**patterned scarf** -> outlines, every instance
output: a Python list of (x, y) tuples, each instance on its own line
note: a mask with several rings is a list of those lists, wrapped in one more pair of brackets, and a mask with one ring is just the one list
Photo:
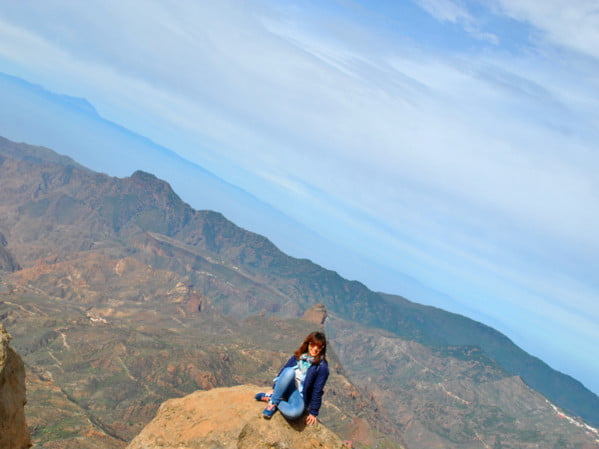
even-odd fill
[(314, 361), (314, 357), (309, 356), (307, 353), (301, 355), (299, 360), (298, 361), (298, 368), (302, 374), (305, 374), (310, 366), (312, 365)]

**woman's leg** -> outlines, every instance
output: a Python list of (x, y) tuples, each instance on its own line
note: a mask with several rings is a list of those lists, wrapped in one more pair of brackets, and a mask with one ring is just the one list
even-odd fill
[(283, 399), (287, 399), (292, 393), (295, 389), (295, 372), (294, 368), (288, 367), (283, 370), (276, 381), (273, 393), (269, 401), (269, 405), (270, 404), (278, 405)]
[(302, 396), (298, 390), (294, 388), (294, 390), (291, 394), (286, 401), (281, 401), (278, 405), (279, 410), (286, 418), (291, 419), (297, 419), (303, 414), (304, 410), (304, 400)]

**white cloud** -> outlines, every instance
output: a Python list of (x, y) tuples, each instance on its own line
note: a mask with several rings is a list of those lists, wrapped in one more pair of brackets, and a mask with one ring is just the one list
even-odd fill
[(454, 0), (414, 0), (418, 5), (437, 20), (441, 22), (447, 22), (460, 25), (473, 37), (480, 40), (487, 41), (495, 45), (499, 45), (499, 38), (493, 33), (483, 31), (478, 19), (471, 13), (466, 5), (462, 2), (458, 2)]
[(415, 0), (419, 5), (435, 18), (441, 21), (446, 21), (454, 23), (463, 22), (473, 22), (473, 18), (466, 8), (452, 0)]
[(556, 44), (561, 45), (599, 59), (599, 8), (596, 0), (547, 0), (543, 1), (529, 0), (496, 0), (503, 12), (517, 20), (528, 22), (543, 33), (546, 38)]

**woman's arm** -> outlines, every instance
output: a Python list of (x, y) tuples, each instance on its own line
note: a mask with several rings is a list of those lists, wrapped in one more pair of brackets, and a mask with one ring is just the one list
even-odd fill
[(309, 414), (315, 417), (318, 416), (319, 410), (321, 406), (322, 400), (322, 396), (324, 392), (324, 387), (326, 383), (329, 376), (329, 370), (328, 365), (325, 361), (319, 368), (312, 390), (312, 394), (310, 399), (310, 403), (308, 409)]

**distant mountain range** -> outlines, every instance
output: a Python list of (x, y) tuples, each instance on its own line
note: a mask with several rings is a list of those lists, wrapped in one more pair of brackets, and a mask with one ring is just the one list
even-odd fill
[[(166, 179), (178, 194), (193, 207), (218, 211), (244, 229), (266, 235), (287, 253), (320, 261), (332, 260), (331, 255), (338, 254), (352, 270), (349, 275), (354, 280), (360, 272), (364, 275), (373, 271), (373, 263), (322, 236), (242, 189), (225, 181), (201, 166), (191, 163), (169, 149), (154, 142), (147, 138), (104, 118), (84, 99), (57, 94), (20, 78), (0, 73), (0, 96), (3, 100), (0, 106), (0, 134), (19, 142), (40, 143), (59, 150), (63, 154), (77, 159), (77, 163), (114, 176), (125, 177), (138, 170), (153, 174), (161, 179)], [(379, 266), (375, 278), (386, 277), (401, 283), (403, 289), (417, 292), (428, 297), (434, 294), (409, 277)], [(211, 148), (194, 148), (209, 153)]]
[[(131, 437), (141, 424), (130, 419), (148, 420), (161, 399), (202, 388), (239, 384), (235, 367), (243, 366), (244, 376), (254, 383), (266, 378), (277, 365), (276, 339), (293, 346), (284, 329), (306, 329), (295, 321), (319, 302), (324, 304), (330, 316), (326, 323), (339, 375), (327, 397), (340, 411), (329, 427), (348, 434), (361, 427), (364, 447), (371, 438), (379, 438), (391, 447), (536, 447), (593, 447), (597, 434), (566, 415), (582, 416), (589, 424), (599, 424), (599, 398), (571, 377), (561, 374), (522, 350), (496, 330), (462, 316), (418, 304), (401, 297), (373, 292), (357, 281), (350, 281), (305, 259), (287, 257), (266, 238), (237, 227), (218, 212), (195, 210), (181, 200), (167, 183), (141, 170), (126, 178), (114, 178), (90, 170), (50, 150), (0, 139), (0, 264), (5, 293), (0, 298), (0, 319), (15, 337), (15, 343), (31, 370), (39, 375), (33, 390), (42, 396), (44, 381), (58, 385), (70, 407), (77, 405), (114, 448)], [(252, 339), (272, 349), (263, 355), (267, 363), (251, 363)], [(120, 400), (103, 397), (100, 406), (92, 398), (104, 389)], [(89, 332), (105, 345), (100, 352), (85, 336)], [(200, 370), (183, 363), (191, 357), (189, 365), (203, 358), (208, 361)], [(73, 351), (69, 340), (83, 344), (81, 352)], [(169, 355), (164, 361), (151, 352), (151, 348)], [(100, 326), (105, 322), (117, 327), (106, 333)], [(119, 377), (130, 387), (114, 389)], [(532, 389), (536, 390), (564, 411), (559, 410)], [(156, 378), (144, 375), (145, 370), (154, 371)]]

